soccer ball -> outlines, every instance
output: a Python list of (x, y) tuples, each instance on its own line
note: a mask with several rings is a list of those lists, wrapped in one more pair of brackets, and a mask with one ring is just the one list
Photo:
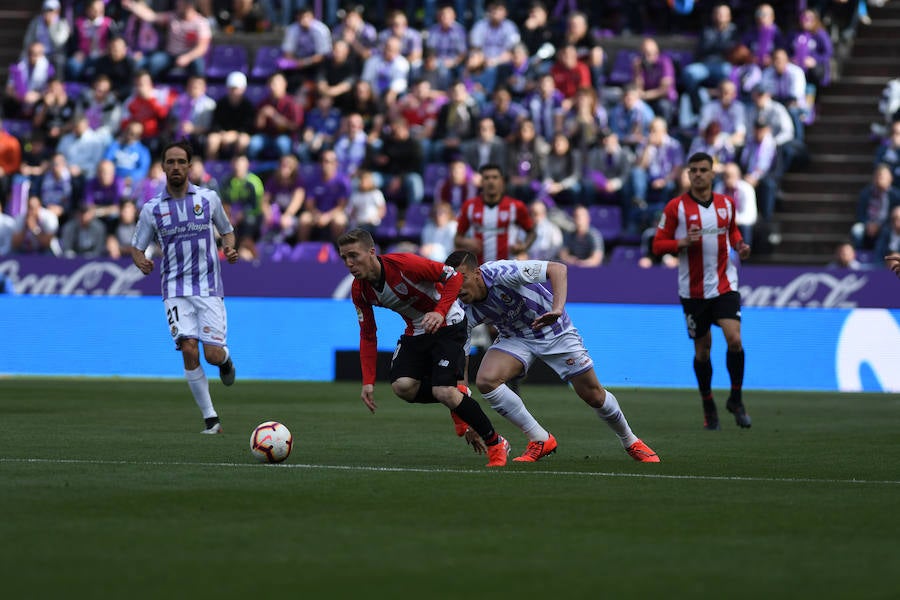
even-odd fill
[(250, 452), (259, 462), (280, 463), (287, 459), (291, 452), (293, 439), (290, 431), (284, 424), (274, 421), (268, 421), (260, 424), (252, 431), (250, 439)]

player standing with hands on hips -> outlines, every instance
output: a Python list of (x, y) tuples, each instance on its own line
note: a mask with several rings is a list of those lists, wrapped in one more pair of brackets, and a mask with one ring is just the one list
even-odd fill
[(398, 343), (391, 361), (390, 376), (392, 389), (397, 396), (411, 403), (442, 403), (450, 409), (452, 415), (466, 424), (480, 436), (487, 447), (488, 467), (504, 467), (510, 449), (507, 441), (495, 431), (489, 419), (475, 400), (456, 386), (463, 377), (466, 360), (465, 349), (468, 331), (464, 310), (456, 301), (463, 279), (453, 268), (411, 253), (376, 254), (374, 241), (370, 233), (361, 229), (354, 229), (342, 235), (337, 241), (341, 258), (353, 277), (351, 296), (356, 309), (360, 330), (360, 357), (362, 376), (361, 400), (373, 414), (377, 407), (374, 396), (377, 350), (377, 327), (372, 306), (380, 306), (395, 311), (405, 320), (406, 328)]
[(721, 429), (711, 388), (712, 368), (710, 357), (712, 343), (711, 328), (713, 323), (721, 328), (727, 342), (726, 363), (731, 382), (731, 389), (726, 405), (727, 410), (734, 415), (737, 425), (742, 428), (751, 428), (751, 418), (747, 415), (742, 399), (742, 389), (745, 359), (741, 335), (741, 303), (736, 266), (731, 259), (731, 249), (735, 250), (742, 260), (750, 255), (750, 246), (745, 243), (736, 225), (734, 199), (711, 191), (714, 176), (712, 156), (698, 151), (688, 159), (690, 187), (687, 192), (669, 201), (664, 209), (653, 244), (653, 252), (658, 255), (677, 254), (679, 258), (678, 277), (678, 291), (685, 317), (689, 336), (694, 342), (695, 355), (693, 363), (704, 412), (704, 427), (709, 430)]
[(221, 200), (216, 192), (189, 183), (188, 176), (192, 159), (192, 148), (186, 141), (167, 144), (162, 153), (162, 166), (167, 179), (166, 188), (146, 203), (141, 211), (132, 242), (132, 258), (135, 265), (146, 275), (154, 269), (154, 262), (146, 257), (145, 252), (152, 240), (157, 240), (162, 248), (161, 275), (163, 296), (169, 328), (177, 349), (182, 352), (186, 380), (205, 420), (204, 434), (217, 434), (222, 432), (220, 421), (211, 399), (207, 378), (200, 364), (199, 341), (203, 344), (204, 356), (207, 362), (218, 366), (221, 380), (228, 387), (235, 382), (235, 370), (227, 345), (227, 321), (215, 230), (221, 235), (222, 252), (230, 264), (238, 261), (233, 228), (224, 211)]

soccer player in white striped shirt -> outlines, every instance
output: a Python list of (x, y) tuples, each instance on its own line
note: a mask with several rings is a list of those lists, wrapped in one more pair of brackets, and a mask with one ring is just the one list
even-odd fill
[[(476, 376), (476, 387), (495, 410), (522, 430), (530, 440), (525, 452), (513, 460), (517, 462), (534, 462), (555, 451), (558, 445), (555, 437), (543, 428), (525, 407), (521, 397), (505, 383), (525, 373), (535, 359), (540, 358), (564, 380), (572, 384), (575, 391), (614, 432), (629, 455), (639, 462), (660, 462), (657, 454), (633, 433), (614, 395), (600, 384), (591, 359), (581, 337), (564, 308), (567, 295), (567, 268), (563, 263), (544, 261), (489, 261), (479, 267), (475, 254), (461, 250), (451, 254), (444, 262), (456, 269), (464, 278), (458, 298), (465, 308), (470, 327), (480, 323), (492, 323), (500, 333), (484, 356)], [(552, 292), (541, 284), (551, 282)]]
[(215, 230), (221, 235), (223, 256), (232, 264), (238, 259), (233, 228), (224, 211), (221, 200), (216, 192), (195, 186), (187, 180), (192, 158), (192, 148), (186, 141), (168, 144), (162, 152), (162, 166), (167, 178), (166, 188), (146, 203), (141, 211), (132, 242), (132, 258), (136, 266), (146, 275), (154, 269), (154, 262), (144, 254), (151, 241), (157, 240), (162, 250), (161, 270), (162, 292), (169, 329), (176, 346), (182, 353), (186, 379), (205, 421), (204, 435), (222, 433), (220, 421), (211, 399), (207, 378), (200, 364), (199, 343), (203, 344), (204, 357), (208, 363), (218, 366), (222, 382), (228, 386), (234, 383), (235, 370), (227, 345), (227, 323)]

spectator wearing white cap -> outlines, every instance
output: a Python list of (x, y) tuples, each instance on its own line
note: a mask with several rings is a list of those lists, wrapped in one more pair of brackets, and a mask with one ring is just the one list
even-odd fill
[(250, 137), (255, 125), (256, 108), (253, 104), (245, 95), (247, 84), (247, 79), (244, 73), (236, 71), (229, 74), (226, 80), (227, 92), (225, 96), (217, 102), (212, 118), (206, 146), (206, 160), (218, 159), (224, 151), (232, 155), (240, 155), (245, 154), (250, 142)]
[(66, 62), (66, 48), (71, 32), (70, 25), (67, 20), (61, 17), (61, 5), (59, 0), (44, 0), (41, 13), (33, 18), (27, 27), (22, 49), (21, 58), (26, 58), (28, 50), (32, 43), (39, 42), (43, 44), (46, 55), (58, 73), (62, 73)]

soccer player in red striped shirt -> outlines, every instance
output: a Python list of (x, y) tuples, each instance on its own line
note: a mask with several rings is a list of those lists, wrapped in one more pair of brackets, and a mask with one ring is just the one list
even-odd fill
[(480, 406), (470, 395), (456, 386), (464, 377), (468, 328), (464, 310), (456, 300), (462, 285), (462, 276), (451, 267), (411, 253), (393, 253), (377, 255), (372, 235), (361, 229), (354, 229), (342, 235), (337, 241), (341, 258), (354, 278), (351, 291), (360, 327), (360, 357), (363, 380), (361, 398), (371, 412), (375, 412), (374, 386), (376, 377), (377, 331), (373, 307), (380, 306), (395, 311), (405, 320), (406, 326), (391, 360), (390, 375), (392, 389), (396, 395), (410, 403), (441, 403), (448, 407), (453, 415), (465, 423), (481, 437), (487, 447), (488, 467), (505, 466), (510, 448), (508, 442), (495, 431), (489, 419)]
[(741, 306), (736, 267), (730, 256), (733, 248), (742, 260), (750, 255), (750, 246), (745, 243), (736, 225), (734, 199), (711, 191), (714, 174), (712, 156), (698, 151), (688, 159), (690, 187), (687, 192), (669, 201), (665, 207), (653, 243), (653, 252), (659, 255), (670, 253), (679, 255), (678, 292), (685, 316), (689, 336), (694, 342), (695, 353), (693, 362), (703, 406), (706, 430), (718, 430), (720, 426), (711, 388), (712, 368), (710, 357), (712, 343), (711, 328), (713, 323), (721, 328), (727, 342), (726, 363), (731, 381), (731, 391), (725, 406), (742, 429), (752, 426), (742, 400), (742, 388), (745, 360), (741, 336)]

